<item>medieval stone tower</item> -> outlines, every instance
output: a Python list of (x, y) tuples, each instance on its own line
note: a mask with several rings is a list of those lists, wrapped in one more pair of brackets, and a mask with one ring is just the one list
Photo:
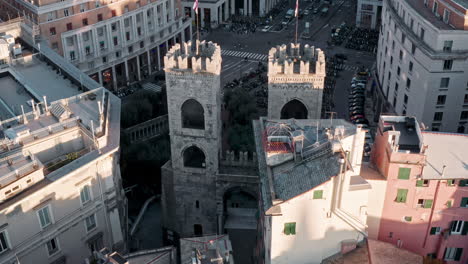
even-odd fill
[(312, 46), (306, 45), (301, 49), (300, 44), (291, 44), (289, 46), (284, 45), (273, 48), (269, 51), (268, 78), (268, 118), (275, 119), (286, 119), (290, 118), (303, 119), (321, 119), (322, 97), (326, 73), (325, 64), (325, 55), (320, 49), (316, 49)]
[(171, 149), (171, 160), (162, 167), (162, 194), (163, 226), (169, 233), (174, 232), (181, 236), (188, 236), (206, 234), (215, 234), (217, 226), (216, 199), (212, 199), (216, 193), (216, 175), (219, 163), (219, 154), (221, 147), (221, 95), (220, 84), (221, 62), (221, 50), (219, 46), (211, 42), (197, 42), (195, 46), (192, 42), (174, 45), (168, 52), (164, 59), (165, 67)]

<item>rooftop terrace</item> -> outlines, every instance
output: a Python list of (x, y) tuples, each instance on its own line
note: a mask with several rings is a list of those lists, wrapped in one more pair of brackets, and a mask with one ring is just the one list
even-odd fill
[(398, 152), (417, 153), (421, 151), (422, 142), (421, 131), (418, 124), (417, 120), (413, 117), (395, 116), (381, 116), (379, 124), (379, 128), (383, 133), (388, 131), (397, 133), (391, 133), (394, 135), (393, 142), (388, 142), (396, 147)]

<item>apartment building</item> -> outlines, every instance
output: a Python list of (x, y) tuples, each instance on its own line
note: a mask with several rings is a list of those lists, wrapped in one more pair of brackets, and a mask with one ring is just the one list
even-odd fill
[(421, 131), (417, 120), (413, 117), (389, 116), (381, 116), (376, 134), (371, 157), (372, 166), (383, 176), (382, 182), (387, 186), (378, 195), (384, 197), (381, 214), (376, 216), (378, 228), (369, 229), (369, 236), (395, 245), (423, 256), (444, 260), (447, 264), (468, 263), (468, 169), (466, 165), (467, 160), (468, 136), (460, 134)]
[[(215, 28), (228, 19), (233, 15), (258, 16), (264, 16), (280, 1), (276, 0), (219, 0), (215, 1), (211, 0), (200, 0), (198, 13), (200, 26), (203, 27), (210, 27)], [(192, 17), (195, 21), (195, 14), (193, 8), (194, 1), (190, 0), (182, 0), (182, 4), (185, 16)]]
[(286, 119), (281, 120), (262, 118), (253, 122), (259, 170), (260, 184), (258, 243), (256, 250), (259, 263), (319, 263), (333, 255), (347, 252), (355, 247), (357, 243), (367, 237), (367, 207), (371, 185), (360, 176), (365, 130), (343, 120), (306, 119), (302, 120)]
[(36, 37), (36, 42), (47, 45), (103, 86), (110, 89), (124, 86), (144, 78), (150, 74), (163, 68), (163, 58), (167, 50), (174, 44), (191, 38), (191, 20), (181, 16), (181, 3), (177, 0), (146, 0), (132, 1), (126, 0), (116, 1), (112, 0), (72, 1), (47, 0), (27, 1), (1, 0), (0, 4), (4, 20), (19, 15), (27, 18), (37, 25), (40, 37)]
[[(119, 161), (120, 123), (120, 100), (91, 79), (66, 62), (62, 57), (52, 52), (57, 57), (38, 56), (33, 50), (23, 49), (21, 56), (8, 59), (8, 63), (0, 66), (0, 252), (0, 263), (83, 263), (83, 259), (91, 257), (94, 251), (105, 247), (126, 251), (126, 200), (121, 183)], [(12, 35), (21, 34), (21, 22), (0, 24), (0, 31)]]
[(381, 24), (382, 4), (382, 0), (358, 0), (357, 3), (356, 22), (356, 26), (364, 28), (374, 29), (378, 29)]
[(378, 46), (376, 70), (376, 76), (377, 84), (374, 93), (377, 116), (381, 113), (392, 113), (414, 116), (429, 130), (451, 132), (468, 133), (468, 45), (468, 4), (463, 0), (440, 1), (436, 0), (418, 0), (414, 1), (400, 0), (383, 0), (382, 21)]

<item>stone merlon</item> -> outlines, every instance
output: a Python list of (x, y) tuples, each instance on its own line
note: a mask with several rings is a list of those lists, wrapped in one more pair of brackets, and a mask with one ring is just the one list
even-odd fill
[(221, 71), (221, 49), (219, 45), (212, 42), (201, 41), (197, 41), (197, 47), (193, 47), (191, 41), (181, 44), (176, 44), (169, 50), (164, 58), (165, 68), (166, 72), (189, 72), (196, 73), (205, 72), (219, 75)]
[(291, 43), (290, 46), (284, 44), (270, 49), (269, 54), (269, 75), (288, 74), (305, 74), (309, 75), (312, 74), (320, 76), (325, 76), (326, 71), (325, 66), (325, 56), (322, 50), (306, 44), (302, 50), (300, 44)]

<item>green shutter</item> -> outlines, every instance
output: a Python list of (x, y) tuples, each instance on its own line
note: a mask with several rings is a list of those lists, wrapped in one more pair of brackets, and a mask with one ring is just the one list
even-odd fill
[(463, 229), (462, 230), (461, 235), (467, 235), (468, 233), (468, 221), (464, 221), (463, 225)]
[(457, 248), (456, 251), (454, 259), (454, 261), (459, 261), (461, 259), (462, 251), (463, 253), (463, 248)]
[(468, 180), (460, 180), (459, 182), (459, 186), (463, 187), (467, 185)]
[(460, 207), (468, 207), (468, 197), (463, 197), (461, 201)]
[(432, 227), (430, 231), (430, 235), (435, 235), (437, 230), (437, 227)]
[(452, 201), (450, 200), (448, 200), (446, 204), (447, 208), (451, 208), (452, 206)]
[(424, 200), (424, 208), (431, 208), (433, 203), (433, 200), (431, 200), (427, 199), (429, 200)]
[(412, 217), (410, 216), (406, 216), (404, 217), (405, 221), (410, 222), (412, 221)]
[(409, 168), (399, 168), (398, 179), (408, 180), (410, 175), (411, 169)]
[(293, 235), (297, 234), (296, 233), (296, 223), (294, 222), (295, 223), (290, 223), (290, 233)]
[(289, 223), (285, 223), (284, 226), (284, 234), (286, 235), (290, 235), (290, 232)]
[(397, 194), (396, 202), (401, 203), (405, 203), (406, 201), (408, 190), (406, 189), (398, 189)]
[(425, 181), (421, 180), (417, 180), (416, 183), (416, 187), (422, 187), (423, 186), (423, 182)]
[(447, 180), (447, 185), (449, 186), (453, 186), (455, 182), (452, 178), (451, 180)]
[(317, 190), (315, 191), (314, 191), (313, 195), (313, 199), (322, 199), (323, 195), (323, 190)]

